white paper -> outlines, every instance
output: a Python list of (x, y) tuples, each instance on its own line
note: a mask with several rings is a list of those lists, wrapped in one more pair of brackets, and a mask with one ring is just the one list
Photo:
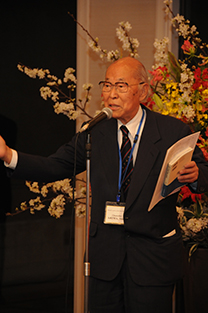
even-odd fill
[[(166, 154), (161, 171), (158, 179), (154, 193), (149, 206), (148, 211), (150, 211), (158, 202), (164, 198), (164, 197), (161, 196), (161, 193), (165, 176), (166, 170), (168, 164), (175, 156), (177, 154), (182, 150), (188, 147), (195, 148), (200, 132), (197, 132), (185, 137), (178, 141), (167, 150)], [(180, 190), (181, 186), (170, 193), (172, 194)]]

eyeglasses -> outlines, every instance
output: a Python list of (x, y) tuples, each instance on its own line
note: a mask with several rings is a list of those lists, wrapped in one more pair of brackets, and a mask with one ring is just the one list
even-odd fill
[(136, 85), (144, 84), (144, 82), (142, 82), (135, 84), (130, 85), (126, 82), (117, 82), (114, 84), (113, 84), (110, 82), (105, 81), (101, 81), (100, 80), (99, 85), (101, 88), (103, 92), (110, 92), (113, 88), (114, 86), (115, 88), (118, 93), (125, 93), (127, 92), (129, 87)]

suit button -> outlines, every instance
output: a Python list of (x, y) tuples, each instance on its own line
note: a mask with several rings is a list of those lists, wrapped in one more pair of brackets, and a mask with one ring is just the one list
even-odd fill
[(130, 218), (127, 216), (125, 216), (125, 220), (128, 220)]

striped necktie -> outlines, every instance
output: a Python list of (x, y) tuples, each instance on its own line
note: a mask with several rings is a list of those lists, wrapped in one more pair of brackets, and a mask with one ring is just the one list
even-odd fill
[[(132, 147), (131, 148), (131, 143), (128, 136), (128, 132), (129, 132), (126, 126), (122, 125), (120, 128), (122, 132), (123, 136), (123, 140), (121, 148), (122, 166), (122, 179), (123, 183), (122, 186), (124, 194), (125, 200), (127, 195), (129, 186), (130, 185), (131, 175), (133, 171), (133, 155), (131, 158), (126, 174), (125, 173), (128, 162), (130, 155)], [(125, 178), (124, 176), (125, 174)]]

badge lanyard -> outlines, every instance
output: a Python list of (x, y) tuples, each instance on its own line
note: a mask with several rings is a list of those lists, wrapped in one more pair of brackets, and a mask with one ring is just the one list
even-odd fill
[(133, 146), (131, 150), (131, 151), (126, 168), (125, 172), (124, 173), (123, 178), (121, 181), (122, 171), (122, 161), (121, 152), (119, 147), (118, 145), (119, 157), (119, 174), (118, 189), (118, 193), (116, 199), (117, 203), (121, 202), (120, 201), (121, 193), (121, 187), (125, 178), (130, 162), (136, 142), (137, 142), (139, 133), (141, 128), (142, 122), (143, 124), (144, 114), (144, 109), (143, 111), (142, 118), (141, 118), (136, 135), (135, 136)]

